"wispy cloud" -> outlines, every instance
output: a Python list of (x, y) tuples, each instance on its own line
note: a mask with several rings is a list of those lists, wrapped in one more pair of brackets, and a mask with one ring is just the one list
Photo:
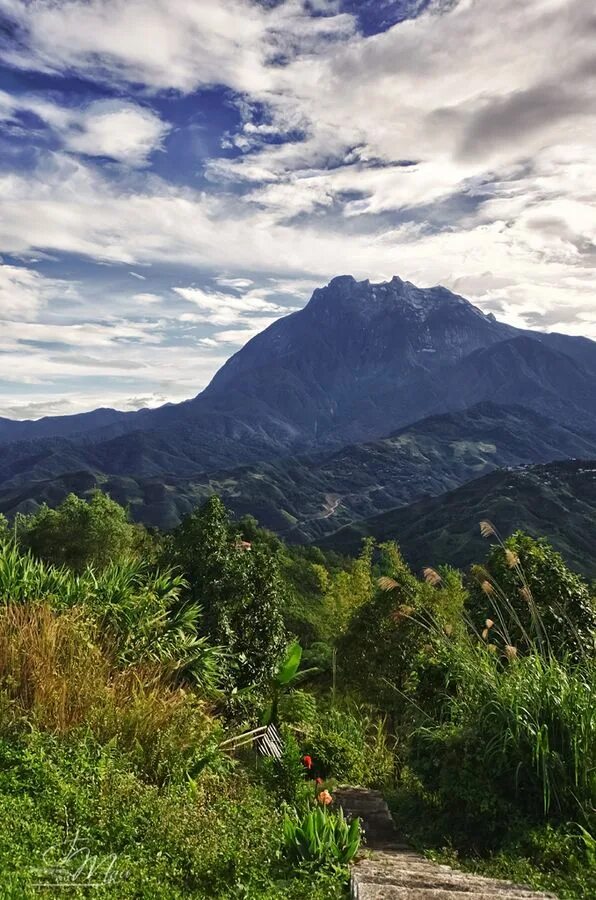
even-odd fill
[(147, 165), (149, 155), (161, 147), (163, 139), (169, 130), (169, 125), (165, 123), (151, 110), (128, 101), (118, 100), (97, 100), (80, 107), (63, 106), (37, 95), (12, 95), (0, 91), (0, 120), (17, 122), (23, 112), (32, 113), (53, 130), (66, 150), (92, 157), (103, 156), (133, 166)]
[(36, 316), (40, 309), (52, 300), (67, 295), (73, 296), (76, 292), (75, 286), (63, 280), (47, 278), (28, 268), (8, 265), (0, 263), (0, 320), (10, 318), (18, 321)]

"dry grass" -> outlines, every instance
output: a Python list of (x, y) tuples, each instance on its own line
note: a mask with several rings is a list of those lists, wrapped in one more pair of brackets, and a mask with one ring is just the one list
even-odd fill
[(157, 775), (167, 754), (185, 758), (202, 744), (214, 728), (205, 703), (193, 693), (167, 683), (168, 674), (157, 665), (118, 667), (115, 655), (101, 645), (90, 621), (79, 607), (56, 613), (46, 605), (36, 604), (11, 604), (0, 609), (0, 691), (3, 696), (1, 726), (27, 721), (34, 727), (60, 734), (85, 726), (103, 742), (113, 741), (118, 748), (134, 754), (143, 769)]
[(83, 614), (75, 609), (57, 615), (46, 605), (12, 604), (3, 608), (0, 614), (0, 682), (16, 713), (28, 716), (38, 725), (61, 733), (81, 723), (93, 706), (100, 702), (109, 679), (109, 665), (107, 659), (93, 642), (89, 626)]

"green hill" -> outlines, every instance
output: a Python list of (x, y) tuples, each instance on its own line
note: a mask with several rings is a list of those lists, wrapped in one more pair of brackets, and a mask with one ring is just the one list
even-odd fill
[(425, 499), (403, 508), (396, 509), (344, 528), (320, 542), (321, 547), (347, 553), (357, 550), (363, 537), (371, 535), (380, 541), (397, 540), (410, 564), (416, 568), (445, 562), (461, 567), (483, 558), (487, 542), (481, 537), (478, 524), (483, 519), (489, 518), (503, 536), (520, 528), (535, 536), (545, 536), (558, 549), (573, 568), (590, 577), (596, 577), (596, 461), (574, 460), (493, 472), (437, 497)]

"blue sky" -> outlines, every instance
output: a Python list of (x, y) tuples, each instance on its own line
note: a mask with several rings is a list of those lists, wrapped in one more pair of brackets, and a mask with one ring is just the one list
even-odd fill
[(595, 19), (587, 0), (329, 0), (0, 0), (0, 414), (19, 418), (80, 411), (102, 405), (131, 409), (194, 396), (229, 355), (277, 317), (304, 305), (314, 288), (340, 273), (380, 281), (397, 274), (422, 286), (442, 283), (516, 325), (596, 336), (593, 272), (596, 256)]

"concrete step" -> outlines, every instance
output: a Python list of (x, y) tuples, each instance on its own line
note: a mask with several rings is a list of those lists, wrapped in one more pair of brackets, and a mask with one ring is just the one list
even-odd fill
[(342, 808), (347, 817), (361, 819), (365, 835), (364, 852), (352, 867), (351, 888), (353, 900), (442, 900), (556, 900), (553, 895), (538, 893), (524, 886), (454, 870), (448, 866), (436, 864), (413, 852), (399, 835), (388, 807), (381, 793), (360, 788), (344, 787), (334, 791), (334, 804)]

